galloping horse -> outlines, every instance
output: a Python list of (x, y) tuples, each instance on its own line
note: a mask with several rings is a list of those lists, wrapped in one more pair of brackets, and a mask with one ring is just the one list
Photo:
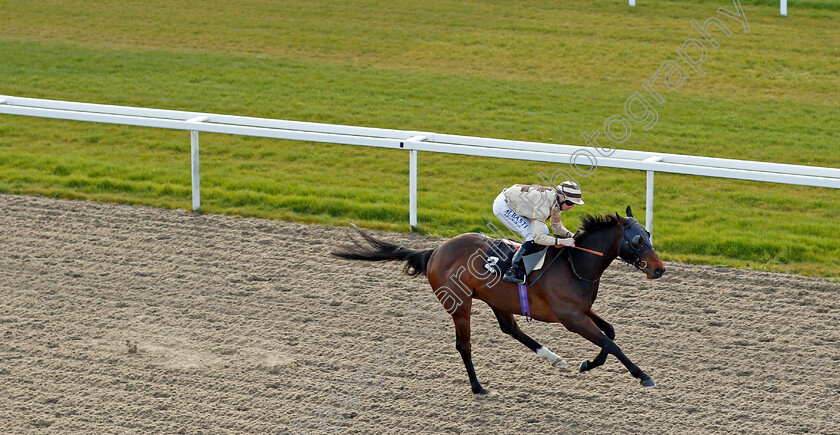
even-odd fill
[[(615, 214), (581, 217), (582, 224), (574, 239), (577, 246), (604, 253), (600, 257), (584, 251), (549, 246), (544, 262), (548, 266), (530, 275), (544, 274), (529, 290), (530, 311), (532, 318), (545, 322), (561, 322), (565, 328), (582, 336), (602, 349), (592, 361), (585, 361), (578, 367), (582, 373), (604, 364), (608, 353), (616, 356), (643, 387), (653, 387), (655, 382), (627, 358), (613, 340), (615, 336), (613, 327), (593, 312), (591, 307), (597, 296), (601, 275), (616, 257), (633, 264), (651, 279), (660, 278), (666, 269), (651, 245), (649, 233), (634, 219), (629, 205), (626, 210), (627, 219)], [(484, 269), (484, 261), (492, 240), (481, 234), (469, 233), (456, 236), (434, 249), (422, 251), (409, 249), (376, 239), (356, 228), (370, 246), (358, 244), (332, 254), (347, 259), (374, 261), (402, 260), (406, 262), (404, 273), (414, 276), (424, 273), (440, 302), (455, 321), (456, 345), (466, 367), (473, 394), (487, 393), (477, 380), (471, 357), (470, 334), (470, 318), (472, 298), (487, 302), (495, 314), (502, 330), (557, 367), (567, 363), (521, 331), (513, 315), (523, 315), (517, 285), (499, 280), (499, 275)]]

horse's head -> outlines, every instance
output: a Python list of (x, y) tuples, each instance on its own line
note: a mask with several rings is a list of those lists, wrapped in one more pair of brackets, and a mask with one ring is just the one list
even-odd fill
[(645, 229), (633, 216), (630, 205), (626, 208), (627, 218), (623, 218), (616, 213), (622, 228), (623, 235), (621, 244), (619, 250), (619, 257), (646, 273), (648, 279), (656, 279), (662, 276), (665, 271), (665, 266), (655, 251), (650, 240), (650, 235)]

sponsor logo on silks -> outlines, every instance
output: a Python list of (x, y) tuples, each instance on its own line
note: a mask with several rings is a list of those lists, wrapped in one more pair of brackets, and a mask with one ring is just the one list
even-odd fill
[(511, 220), (514, 223), (524, 228), (528, 228), (529, 226), (528, 222), (523, 219), (522, 217), (515, 213), (511, 210), (506, 210), (505, 213)]

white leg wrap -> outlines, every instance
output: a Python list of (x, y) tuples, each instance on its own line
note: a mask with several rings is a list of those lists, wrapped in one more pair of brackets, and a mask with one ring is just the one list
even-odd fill
[(536, 352), (539, 356), (550, 361), (553, 367), (563, 367), (568, 363), (560, 357), (544, 347), (539, 347)]

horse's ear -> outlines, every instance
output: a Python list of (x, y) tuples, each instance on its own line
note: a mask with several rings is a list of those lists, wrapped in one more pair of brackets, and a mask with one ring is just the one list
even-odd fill
[(615, 215), (619, 223), (619, 224), (623, 226), (625, 223), (625, 219), (621, 216), (620, 216), (618, 212), (616, 212)]
[(631, 207), (628, 205), (626, 209), (626, 213), (628, 217), (634, 217), (632, 213)]

